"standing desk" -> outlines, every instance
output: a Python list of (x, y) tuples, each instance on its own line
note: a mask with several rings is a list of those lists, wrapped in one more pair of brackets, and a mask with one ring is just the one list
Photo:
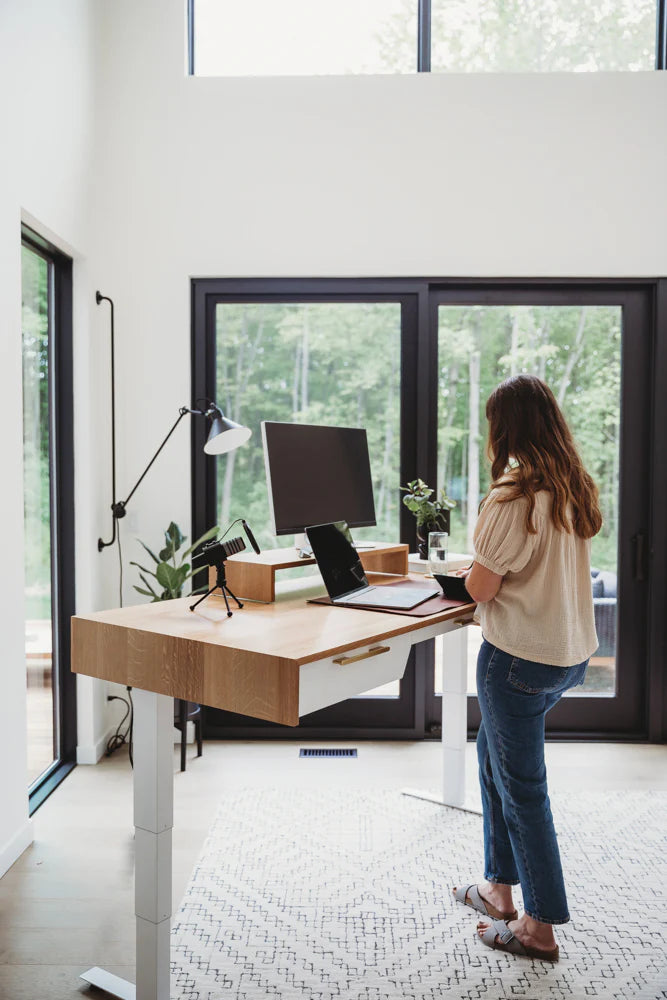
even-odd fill
[(403, 677), (411, 645), (446, 634), (443, 676), (443, 804), (464, 808), (464, 773), (466, 730), (466, 628), (472, 620), (474, 605), (461, 606), (424, 618), (306, 603), (307, 594), (284, 593), (273, 604), (246, 603), (228, 619), (222, 597), (211, 596), (194, 613), (189, 610), (192, 597), (77, 616), (72, 619), (72, 670), (134, 688), (134, 770), (136, 986), (103, 970), (92, 968), (82, 978), (125, 1000), (169, 1000), (173, 800), (173, 698), (181, 699), (295, 727), (301, 716)]

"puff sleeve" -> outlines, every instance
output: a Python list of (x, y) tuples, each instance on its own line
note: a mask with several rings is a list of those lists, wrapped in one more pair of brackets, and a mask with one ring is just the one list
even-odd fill
[(503, 576), (510, 572), (520, 572), (527, 564), (532, 553), (537, 535), (527, 532), (526, 525), (527, 500), (522, 497), (506, 502), (498, 502), (498, 493), (493, 491), (482, 509), (473, 535), (474, 557), (476, 562), (493, 572)]

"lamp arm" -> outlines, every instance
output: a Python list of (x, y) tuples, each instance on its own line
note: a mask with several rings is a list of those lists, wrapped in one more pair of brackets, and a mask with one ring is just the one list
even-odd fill
[(183, 417), (190, 412), (196, 412), (182, 406), (179, 410), (179, 415), (141, 475), (125, 500), (119, 502), (119, 506), (125, 507), (136, 491), (138, 487), (145, 477), (151, 467), (180, 422)]
[(179, 409), (179, 415), (132, 489), (125, 500), (119, 501), (114, 501), (111, 506), (113, 517), (113, 532), (111, 542), (104, 542), (100, 537), (98, 540), (98, 551), (102, 551), (104, 547), (112, 545), (115, 540), (116, 532), (116, 524), (117, 520), (125, 516), (127, 505), (169, 439), (182, 419), (187, 414), (203, 414), (202, 410), (192, 409), (184, 406)]

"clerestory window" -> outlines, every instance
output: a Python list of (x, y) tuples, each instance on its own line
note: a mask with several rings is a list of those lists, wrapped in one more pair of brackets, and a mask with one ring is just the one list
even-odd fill
[(596, 0), (591, 4), (575, 0), (243, 0), (189, 0), (190, 73), (199, 76), (283, 76), (368, 74), (407, 74), (415, 72), (556, 72), (641, 71), (666, 67), (667, 7), (665, 0)]

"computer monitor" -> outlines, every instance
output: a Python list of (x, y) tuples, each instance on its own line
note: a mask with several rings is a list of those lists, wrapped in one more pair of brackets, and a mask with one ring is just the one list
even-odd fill
[(366, 429), (286, 423), (265, 421), (261, 425), (271, 515), (276, 535), (302, 534), (308, 526), (343, 520), (351, 527), (374, 526), (376, 521)]

